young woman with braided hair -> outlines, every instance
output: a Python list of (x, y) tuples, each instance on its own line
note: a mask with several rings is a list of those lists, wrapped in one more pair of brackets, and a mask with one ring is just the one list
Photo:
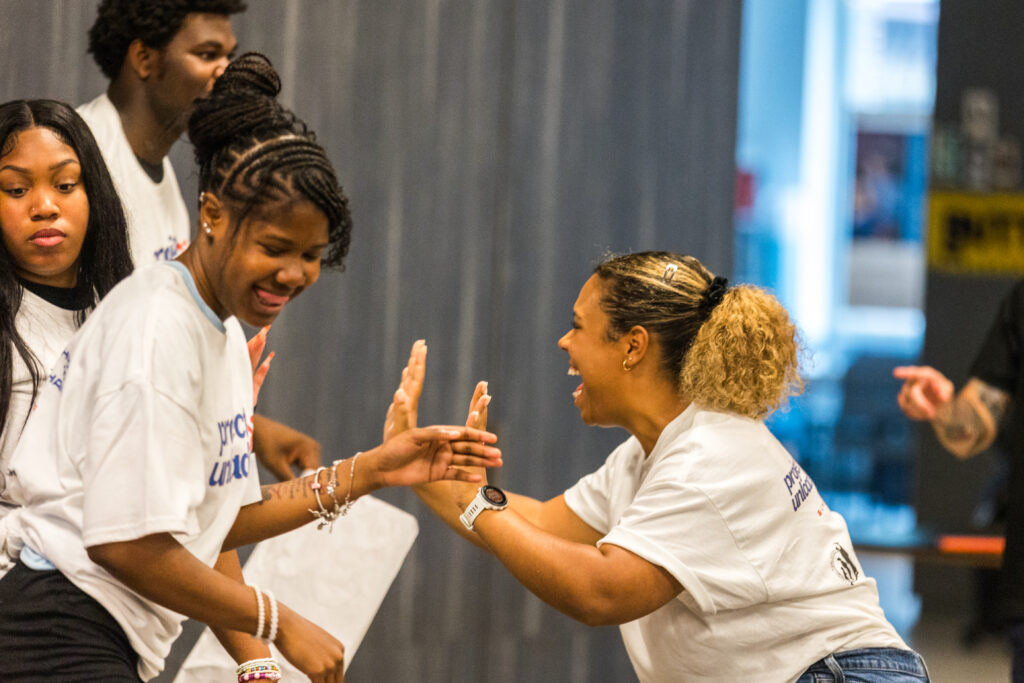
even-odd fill
[[(763, 419), (801, 388), (795, 329), (785, 310), (773, 296), (753, 286), (730, 286), (691, 257), (664, 252), (643, 252), (611, 258), (598, 265), (574, 304), (572, 329), (557, 342), (569, 357), (569, 374), (582, 379), (572, 397), (586, 424), (627, 428), (632, 436), (610, 454), (603, 466), (555, 498), (545, 501), (459, 482), (415, 486), (427, 505), (461, 536), (495, 555), (523, 585), (555, 608), (588, 625), (619, 625), (631, 661), (641, 682), (925, 681), (928, 677), (921, 658), (908, 648), (882, 614), (874, 581), (862, 575), (842, 516), (828, 509), (809, 477), (764, 426)], [(426, 351), (415, 347), (390, 412), (389, 427), (413, 425)], [(489, 399), (482, 383), (474, 393), (468, 425), (484, 427)]]
[[(178, 261), (141, 268), (108, 293), (71, 342), (64, 361), (40, 392), (36, 409), (13, 456), (9, 478), (24, 506), (16, 510), (20, 560), (0, 583), (0, 678), (22, 681), (85, 680), (136, 681), (157, 675), (186, 615), (218, 628), (251, 633), (270, 643), (314, 681), (343, 681), (344, 648), (334, 637), (262, 592), (211, 568), (221, 552), (293, 529), (316, 518), (325, 524), (344, 514), (358, 497), (379, 488), (445, 479), (479, 481), (480, 477), (455, 466), (500, 466), (494, 435), (469, 427), (438, 426), (403, 432), (375, 448), (336, 462), (310, 476), (260, 488), (251, 451), (252, 369), (239, 320), (255, 326), (268, 325), (289, 301), (317, 281), (321, 265), (341, 268), (352, 230), (347, 203), (326, 155), (303, 124), (274, 100), (280, 85), (271, 64), (261, 55), (245, 55), (228, 67), (208, 97), (198, 102), (189, 124), (200, 172), (200, 232)], [(256, 666), (239, 673), (239, 680), (258, 680), (273, 672)], [(38, 607), (43, 595), (58, 596), (59, 612)]]

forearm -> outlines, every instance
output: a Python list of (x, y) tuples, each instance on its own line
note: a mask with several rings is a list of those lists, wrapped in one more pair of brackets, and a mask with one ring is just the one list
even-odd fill
[[(272, 656), (269, 647), (262, 641), (251, 634), (238, 631), (223, 629), (219, 627), (211, 627), (212, 632), (224, 648), (236, 663), (240, 663), (255, 659), (267, 658)], [(245, 584), (240, 562), (236, 550), (221, 553), (214, 567), (220, 573), (241, 583)]]
[[(412, 487), (421, 500), (438, 517), (460, 536), (477, 546), (487, 550), (491, 550), (477, 534), (465, 528), (460, 519), (462, 511), (454, 501), (451, 482), (433, 482)], [(509, 504), (509, 508), (513, 509), (534, 525), (540, 526), (542, 502), (530, 497), (505, 491)]]
[(254, 591), (242, 583), (204, 564), (168, 534), (156, 534), (127, 542), (109, 544), (88, 548), (90, 558), (127, 586), (144, 597), (169, 609), (217, 628), (254, 634), (257, 626), (257, 603)]
[(382, 487), (369, 463), (361, 459), (352, 470), (352, 457), (339, 462), (335, 469), (336, 486), (332, 497), (328, 492), (332, 467), (328, 467), (316, 474), (261, 487), (262, 497), (261, 501), (242, 507), (231, 530), (225, 540), (223, 548), (229, 550), (270, 538), (302, 526), (316, 518), (312, 512), (320, 510), (313, 485), (314, 480), (320, 483), (319, 494), (320, 505), (330, 511), (347, 499), (353, 501)]
[(582, 623), (593, 626), (625, 623), (650, 611), (640, 611), (623, 598), (618, 588), (622, 579), (615, 574), (603, 551), (595, 546), (567, 540), (539, 529), (511, 508), (499, 512), (485, 511), (479, 515), (475, 523), (476, 534), (519, 582), (549, 605)]
[(935, 416), (930, 422), (936, 436), (944, 448), (957, 457), (962, 459), (971, 457), (987, 448), (995, 438), (997, 427), (989, 411), (979, 408), (976, 403), (961, 394), (937, 410)]
[(477, 546), (486, 550), (490, 550), (475, 533), (466, 529), (459, 518), (462, 511), (453, 500), (450, 482), (432, 482), (411, 487), (423, 503), (427, 505), (433, 513), (452, 529), (455, 533)]

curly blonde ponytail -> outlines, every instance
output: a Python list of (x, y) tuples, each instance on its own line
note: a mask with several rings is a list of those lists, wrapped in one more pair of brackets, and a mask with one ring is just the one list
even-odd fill
[(784, 307), (770, 294), (759, 288), (741, 284), (728, 290), (697, 333), (685, 357), (679, 380), (681, 391), (693, 401), (710, 408), (733, 412), (753, 418), (762, 418), (784, 405), (790, 395), (800, 394), (803, 385), (798, 366), (798, 346), (796, 329)]

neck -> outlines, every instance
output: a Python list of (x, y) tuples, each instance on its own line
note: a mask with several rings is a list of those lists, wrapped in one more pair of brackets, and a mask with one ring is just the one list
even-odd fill
[(644, 386), (639, 386), (630, 395), (637, 397), (624, 427), (640, 441), (646, 455), (650, 455), (665, 427), (689, 406), (690, 400), (679, 395), (673, 383), (661, 381), (643, 382)]
[(68, 269), (67, 271), (56, 276), (43, 277), (27, 271), (19, 269), (17, 273), (18, 277), (25, 281), (46, 286), (65, 289), (70, 289), (77, 286), (78, 278), (77, 279), (78, 272), (77, 267)]
[(146, 101), (144, 88), (127, 84), (120, 78), (111, 83), (107, 94), (119, 115), (125, 135), (134, 154), (146, 162), (154, 165), (161, 164), (182, 132), (177, 122), (162, 121)]
[[(229, 317), (229, 313), (225, 310), (214, 293), (215, 292), (208, 274), (211, 270), (204, 261), (197, 244), (198, 240), (189, 245), (186, 249), (176, 260), (188, 268), (200, 296), (203, 300), (217, 316), (222, 321)], [(203, 239), (200, 234), (199, 239)]]

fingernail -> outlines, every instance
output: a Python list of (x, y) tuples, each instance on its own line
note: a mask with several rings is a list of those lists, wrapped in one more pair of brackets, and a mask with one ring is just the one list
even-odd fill
[(482, 399), (484, 406), (488, 406), (491, 400), (491, 396), (489, 394), (485, 394), (482, 398)]

